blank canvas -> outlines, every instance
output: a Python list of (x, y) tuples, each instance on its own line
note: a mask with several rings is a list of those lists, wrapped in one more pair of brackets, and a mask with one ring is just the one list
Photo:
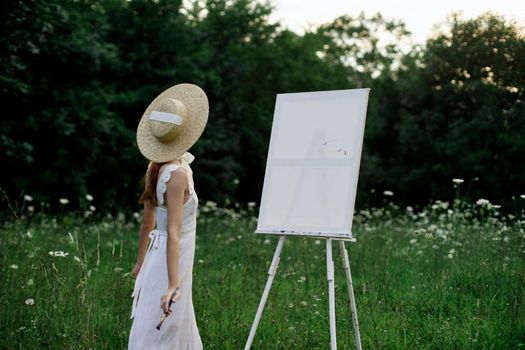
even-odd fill
[(352, 238), (351, 230), (367, 108), (369, 89), (342, 90), (281, 94), (277, 95), (258, 221), (256, 232), (260, 233), (297, 235), (342, 238)]

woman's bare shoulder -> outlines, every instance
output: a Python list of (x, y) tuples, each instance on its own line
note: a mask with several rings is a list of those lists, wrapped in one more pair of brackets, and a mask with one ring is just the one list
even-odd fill
[(166, 182), (168, 189), (170, 188), (175, 190), (180, 189), (185, 189), (188, 182), (188, 175), (186, 171), (183, 167), (179, 167), (173, 171), (169, 180)]

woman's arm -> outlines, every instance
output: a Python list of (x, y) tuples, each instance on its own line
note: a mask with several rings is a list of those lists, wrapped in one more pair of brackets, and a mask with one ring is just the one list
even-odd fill
[[(188, 176), (184, 170), (177, 170), (172, 173), (171, 177), (167, 184), (166, 202), (168, 214), (167, 221), (167, 230), (168, 235), (166, 249), (166, 253), (168, 276), (168, 290), (163, 298), (163, 309), (167, 312), (167, 304), (173, 292), (179, 288), (179, 271), (180, 241), (181, 229), (183, 218), (183, 209), (184, 195), (188, 182)], [(181, 295), (178, 292), (176, 300)]]
[(155, 223), (155, 212), (153, 207), (148, 205), (145, 202), (144, 207), (144, 211), (138, 234), (138, 248), (137, 261), (135, 265), (134, 272), (135, 277), (137, 277), (145, 257), (147, 249), (149, 238), (148, 236), (150, 231), (154, 229)]
[(156, 217), (155, 219), (155, 211), (153, 207), (147, 204), (144, 204), (144, 211), (141, 224), (139, 230), (139, 249), (137, 262), (142, 263), (145, 257), (148, 243), (149, 239), (149, 233), (154, 229)]

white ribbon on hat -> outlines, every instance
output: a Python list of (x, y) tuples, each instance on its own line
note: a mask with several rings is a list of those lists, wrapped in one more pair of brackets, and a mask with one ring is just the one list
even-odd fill
[(177, 114), (158, 111), (152, 111), (149, 117), (150, 120), (159, 121), (165, 122), (173, 124), (180, 125), (182, 124), (182, 117)]
[(195, 158), (195, 156), (189, 152), (186, 152), (179, 158), (189, 164), (193, 163), (192, 162)]
[(195, 158), (196, 157), (191, 154), (192, 153), (186, 152), (181, 156), (179, 158), (181, 161), (181, 166), (186, 169), (186, 170), (190, 176), (189, 180), (190, 182), (190, 192), (194, 192), (191, 188), (193, 188), (193, 180), (192, 176), (193, 172), (190, 166), (189, 165)]

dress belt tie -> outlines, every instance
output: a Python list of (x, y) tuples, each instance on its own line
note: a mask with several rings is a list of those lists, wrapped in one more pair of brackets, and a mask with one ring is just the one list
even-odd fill
[[(156, 229), (151, 231), (148, 235), (150, 239), (146, 255), (143, 263), (135, 281), (134, 289), (132, 294), (133, 300), (132, 309), (130, 318), (134, 317), (138, 301), (138, 296), (142, 286), (143, 282), (143, 272), (147, 268), (149, 260), (150, 254), (150, 249), (158, 249), (159, 243), (159, 236), (163, 236), (167, 237), (168, 235), (167, 230), (162, 230)], [(191, 223), (193, 224), (185, 225), (181, 228), (181, 234), (189, 233), (194, 231), (195, 226), (195, 222)]]
[(150, 239), (146, 255), (143, 263), (135, 281), (134, 289), (131, 295), (133, 298), (132, 309), (130, 318), (134, 317), (138, 301), (138, 296), (140, 292), (143, 282), (143, 272), (147, 268), (150, 256), (150, 249), (158, 249), (159, 241), (159, 236), (167, 236), (167, 231), (155, 229), (151, 231), (148, 235)]
[(167, 231), (163, 230), (161, 230), (155, 229), (157, 230), (152, 230), (148, 235), (150, 239), (153, 239), (152, 243), (152, 247), (155, 249), (158, 249), (159, 241), (159, 236), (166, 236), (167, 238)]

